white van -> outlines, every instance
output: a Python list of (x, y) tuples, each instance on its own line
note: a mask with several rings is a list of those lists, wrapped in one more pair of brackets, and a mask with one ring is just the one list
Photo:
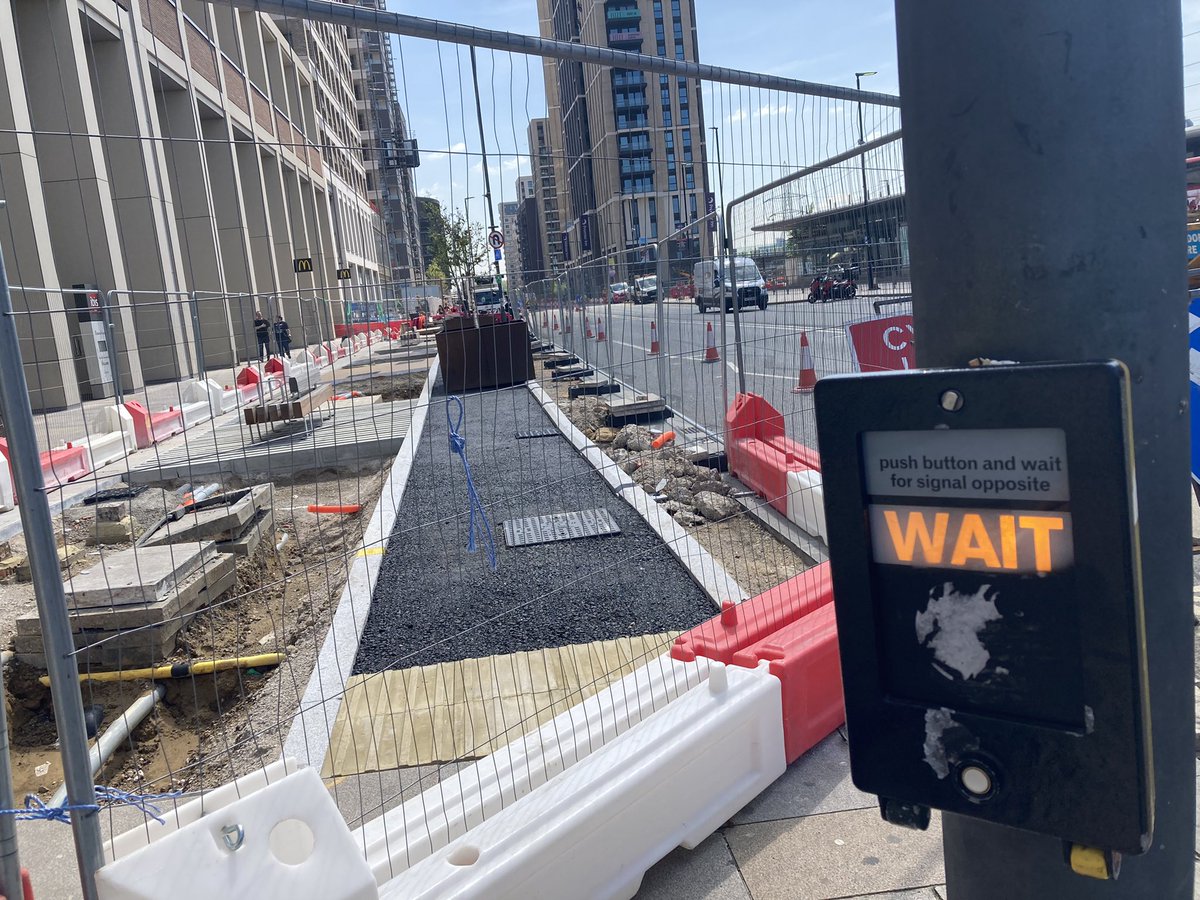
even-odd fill
[[(739, 307), (756, 304), (762, 311), (768, 307), (768, 293), (764, 280), (753, 259), (746, 257), (734, 257), (734, 278), (731, 279), (727, 264), (723, 266), (716, 260), (704, 260), (694, 264), (694, 281), (697, 306), (701, 312), (720, 307), (723, 301), (726, 309), (733, 309), (733, 285), (736, 281)], [(724, 269), (724, 286), (720, 284), (719, 273)]]

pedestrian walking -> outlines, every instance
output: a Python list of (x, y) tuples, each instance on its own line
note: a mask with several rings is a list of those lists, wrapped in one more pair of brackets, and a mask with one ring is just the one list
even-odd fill
[(254, 316), (253, 322), (257, 344), (257, 353), (260, 360), (265, 362), (268, 358), (270, 354), (270, 324), (263, 314), (260, 310), (256, 310)]
[(290, 359), (290, 329), (288, 323), (284, 320), (282, 316), (278, 316), (274, 325), (274, 332), (278, 355)]

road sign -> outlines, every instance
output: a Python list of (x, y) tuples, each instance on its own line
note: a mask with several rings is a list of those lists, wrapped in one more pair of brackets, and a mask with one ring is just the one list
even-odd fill
[(501, 261), (502, 257), (502, 250), (497, 246), (494, 250), (494, 258), (496, 262)]
[(350, 280), (352, 277), (352, 272), (350, 268), (337, 268), (337, 280)]
[(1141, 577), (1134, 500), (1129, 374), (1123, 363), (1000, 366), (829, 377), (816, 383), (816, 410), (853, 779), (857, 787), (880, 796), (884, 819), (924, 828), (931, 807), (1062, 839), (1070, 844), (1135, 854), (1149, 847), (1153, 818), (1150, 732)]
[(849, 323), (845, 326), (857, 370), (863, 372), (912, 369), (916, 368), (912, 314), (904, 314)]
[(293, 265), (294, 273), (311, 273), (313, 269), (312, 257), (303, 257), (293, 259)]
[(505, 242), (503, 235), (500, 231), (491, 231), (488, 236), (488, 245), (495, 250), (498, 250), (503, 247)]

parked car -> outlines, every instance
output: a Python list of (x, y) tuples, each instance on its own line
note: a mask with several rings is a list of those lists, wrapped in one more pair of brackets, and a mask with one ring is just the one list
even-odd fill
[(639, 304), (651, 303), (657, 301), (657, 276), (653, 275), (648, 275), (635, 278), (633, 284), (633, 292), (632, 299), (634, 303)]
[(622, 302), (626, 302), (629, 298), (629, 287), (627, 283), (619, 282), (610, 285), (610, 293), (611, 301), (615, 303)]
[(785, 290), (787, 287), (787, 279), (783, 276), (774, 276), (766, 281), (766, 287), (769, 291), (778, 290)]
[[(769, 295), (764, 281), (753, 259), (746, 257), (735, 257), (733, 274), (715, 260), (704, 260), (695, 264), (693, 273), (696, 287), (696, 305), (702, 313), (711, 307), (720, 307), (723, 299), (726, 310), (733, 308), (733, 291), (736, 284), (738, 306), (756, 305), (763, 310), (767, 309)], [(720, 274), (724, 270), (724, 283), (722, 286)]]

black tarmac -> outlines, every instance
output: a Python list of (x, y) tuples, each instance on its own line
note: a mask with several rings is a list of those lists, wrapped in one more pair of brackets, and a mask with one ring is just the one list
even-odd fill
[[(483, 540), (475, 554), (467, 554), (468, 494), (462, 463), (450, 449), (445, 396), (440, 384), (433, 393), (428, 418), (384, 559), (355, 664), (355, 674), (689, 628), (718, 612), (662, 541), (562, 436), (517, 440), (516, 433), (553, 426), (525, 386), (465, 395), (462, 435), (473, 478), (491, 523), (498, 568), (490, 570)], [(505, 547), (502, 523), (505, 519), (605, 507), (621, 526), (621, 534), (512, 548)]]

